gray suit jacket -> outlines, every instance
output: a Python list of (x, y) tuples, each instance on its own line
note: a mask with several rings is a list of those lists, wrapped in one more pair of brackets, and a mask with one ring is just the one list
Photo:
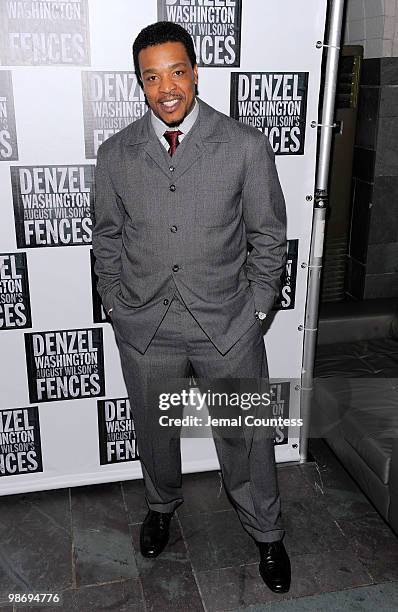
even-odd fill
[[(95, 271), (98, 277), (98, 289), (106, 310), (113, 308), (112, 317), (117, 340), (129, 343), (144, 353), (164, 316), (177, 287), (190, 311), (222, 355), (255, 323), (255, 309), (267, 313), (272, 307), (280, 286), (280, 277), (286, 261), (286, 208), (274, 160), (275, 155), (266, 136), (256, 129), (235, 121), (199, 100), (199, 117), (171, 159), (155, 134), (149, 112), (104, 142), (98, 150), (95, 186), (95, 221), (93, 233), (93, 249), (96, 260)], [(253, 247), (248, 256), (248, 242)]]

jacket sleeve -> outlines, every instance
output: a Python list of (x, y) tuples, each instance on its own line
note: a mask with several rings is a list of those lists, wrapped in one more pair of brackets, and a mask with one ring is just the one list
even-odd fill
[(122, 234), (125, 216), (125, 211), (121, 200), (115, 191), (110, 174), (109, 166), (101, 144), (98, 150), (97, 163), (95, 174), (95, 188), (94, 221), (92, 243), (95, 262), (94, 270), (98, 278), (97, 288), (107, 313), (113, 305), (114, 297), (119, 290), (121, 265)]
[(286, 206), (275, 163), (275, 155), (266, 136), (261, 136), (255, 144), (250, 164), (247, 172), (242, 194), (243, 216), (246, 229), (247, 239), (252, 248), (247, 258), (246, 267), (247, 276), (253, 291), (256, 310), (267, 313), (271, 310), (280, 289), (281, 275), (286, 263), (287, 256), (286, 225)]

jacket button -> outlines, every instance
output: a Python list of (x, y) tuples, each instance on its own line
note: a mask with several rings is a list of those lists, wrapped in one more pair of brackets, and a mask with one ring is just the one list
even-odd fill
[(163, 303), (164, 305), (168, 305), (169, 304), (169, 300), (168, 299), (164, 299)]
[(170, 172), (174, 172), (175, 171), (175, 167), (174, 166), (170, 166), (169, 169)]
[(175, 192), (176, 188), (177, 187), (173, 184), (171, 184), (169, 188), (171, 192)]
[(179, 269), (179, 265), (175, 264), (175, 266), (174, 264), (172, 270), (175, 272), (179, 271), (180, 267)]
[(177, 232), (177, 227), (178, 226), (174, 225), (170, 227), (170, 231), (173, 233)]

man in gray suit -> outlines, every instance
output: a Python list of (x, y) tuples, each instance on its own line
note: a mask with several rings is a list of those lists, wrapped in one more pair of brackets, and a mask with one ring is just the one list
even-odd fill
[[(112, 319), (135, 425), (149, 511), (141, 529), (141, 553), (148, 557), (157, 557), (168, 543), (170, 518), (182, 501), (179, 427), (159, 427), (159, 404), (154, 393), (156, 382), (188, 377), (191, 372), (202, 381), (255, 379), (269, 381), (261, 321), (273, 307), (286, 257), (286, 209), (270, 143), (263, 134), (220, 113), (197, 97), (198, 72), (192, 38), (182, 27), (168, 22), (158, 22), (143, 29), (133, 44), (134, 67), (150, 108), (145, 116), (105, 141), (98, 150), (93, 246), (99, 294)], [(213, 431), (225, 489), (245, 529), (257, 542), (260, 553), (260, 575), (274, 592), (286, 592), (290, 585), (290, 563), (282, 541), (284, 533), (280, 523), (280, 504), (272, 437), (243, 424), (237, 436), (215, 427)]]

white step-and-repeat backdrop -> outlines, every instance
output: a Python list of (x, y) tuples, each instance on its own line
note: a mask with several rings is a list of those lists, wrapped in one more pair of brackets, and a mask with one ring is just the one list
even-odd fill
[[(318, 112), (322, 50), (315, 45), (324, 38), (326, 0), (114, 0), (18, 1), (0, 0), (0, 178), (1, 184), (0, 273), (0, 494), (5, 494), (141, 477), (131, 417), (112, 326), (106, 319), (95, 288), (91, 244), (94, 190), (93, 181), (96, 153), (101, 142), (145, 113), (147, 107), (133, 71), (131, 47), (136, 34), (147, 24), (163, 19), (181, 23), (193, 37), (198, 58), (200, 97), (219, 110), (266, 133), (276, 154), (276, 162), (288, 208), (288, 260), (274, 319), (265, 336), (270, 375), (274, 416), (293, 419), (300, 416), (299, 387), (301, 374), (307, 274), (312, 218), (316, 152)], [(218, 468), (218, 463), (211, 438), (182, 438), (183, 468), (186, 472)], [(297, 435), (283, 425), (277, 428), (276, 451), (277, 461), (298, 460), (299, 452)]]

